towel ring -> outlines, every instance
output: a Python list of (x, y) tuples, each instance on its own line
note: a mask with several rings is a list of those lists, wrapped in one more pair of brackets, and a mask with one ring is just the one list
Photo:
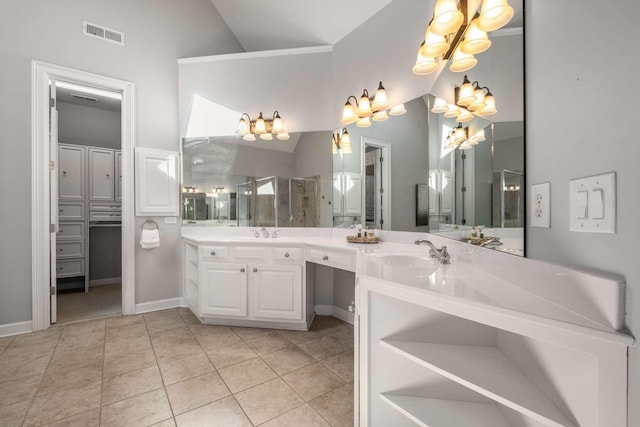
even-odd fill
[[(159, 228), (156, 222), (150, 219), (147, 219), (142, 225), (141, 229), (144, 230), (158, 230)], [(148, 226), (146, 229), (145, 226)]]

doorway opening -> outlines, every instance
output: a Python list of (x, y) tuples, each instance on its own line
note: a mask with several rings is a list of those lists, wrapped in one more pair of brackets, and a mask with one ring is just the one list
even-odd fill
[[(32, 288), (33, 313), (32, 330), (47, 329), (52, 324), (104, 316), (117, 312), (131, 314), (135, 313), (133, 199), (133, 151), (134, 145), (133, 84), (123, 81), (37, 61), (32, 62), (32, 259), (33, 265)], [(111, 120), (101, 121), (95, 118), (104, 114), (94, 107), (98, 104), (112, 103)], [(69, 302), (66, 291), (77, 291)], [(67, 316), (69, 309), (73, 316)]]
[(366, 137), (362, 137), (362, 151), (361, 155), (363, 176), (362, 206), (364, 206), (363, 224), (372, 229), (391, 229), (391, 183), (390, 176), (391, 154), (391, 143)]

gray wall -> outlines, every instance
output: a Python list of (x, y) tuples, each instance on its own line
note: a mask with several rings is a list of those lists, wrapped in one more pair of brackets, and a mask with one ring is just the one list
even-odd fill
[(61, 102), (58, 102), (58, 136), (59, 142), (71, 144), (92, 146), (115, 149), (121, 149), (121, 113), (113, 111)]
[[(551, 182), (551, 229), (527, 228), (527, 256), (583, 269), (617, 274), (625, 278), (627, 285), (627, 326), (637, 338), (640, 333), (640, 265), (638, 261), (638, 216), (640, 201), (638, 194), (640, 146), (636, 140), (635, 122), (627, 120), (622, 112), (632, 113), (637, 110), (637, 90), (628, 90), (627, 83), (637, 80), (640, 58), (636, 53), (640, 30), (637, 20), (640, 15), (640, 3), (635, 0), (618, 0), (609, 6), (599, 2), (537, 0), (526, 0), (527, 96), (526, 100), (527, 158), (527, 185)], [(569, 179), (611, 171), (617, 172), (617, 233), (613, 235), (569, 232)], [(629, 349), (629, 426), (640, 426), (640, 349), (634, 347)], [(609, 52), (609, 59), (604, 59), (599, 52)]]
[[(130, 81), (136, 85), (136, 137), (138, 146), (172, 150), (178, 150), (177, 58), (181, 57), (242, 51), (241, 47), (208, 0), (175, 1), (171, 0), (113, 0), (108, 2), (93, 0), (68, 0), (62, 3), (43, 0), (3, 0), (0, 6), (0, 91), (7, 102), (0, 103), (0, 133), (3, 144), (3, 154), (0, 158), (0, 198), (11, 203), (0, 203), (0, 233), (3, 237), (0, 248), (0, 324), (27, 321), (31, 318), (31, 132), (31, 63), (34, 59)], [(179, 245), (180, 227), (161, 224), (162, 242), (160, 248), (145, 252), (136, 245), (136, 303), (179, 297)], [(84, 36), (81, 29), (83, 19), (125, 32), (127, 45), (123, 47)], [(144, 218), (139, 218), (135, 226), (138, 231)]]
[(522, 167), (524, 164), (524, 137), (516, 137), (494, 142), (493, 165), (493, 171), (500, 171), (504, 169), (517, 172), (522, 172)]

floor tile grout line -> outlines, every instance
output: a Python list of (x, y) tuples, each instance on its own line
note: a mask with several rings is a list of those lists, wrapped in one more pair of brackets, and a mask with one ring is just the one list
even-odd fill
[(100, 426), (102, 419), (102, 413), (104, 393), (104, 376), (106, 360), (107, 328), (106, 324), (107, 322), (105, 319), (104, 337), (103, 342), (103, 346), (102, 359), (103, 359), (101, 376), (100, 395), (100, 403), (99, 412), (98, 423)]

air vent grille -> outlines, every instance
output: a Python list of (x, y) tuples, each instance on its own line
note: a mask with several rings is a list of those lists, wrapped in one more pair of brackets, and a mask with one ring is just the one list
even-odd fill
[(90, 22), (84, 21), (83, 24), (83, 34), (106, 41), (124, 46), (125, 44), (125, 37), (124, 33), (119, 31), (107, 28)]

